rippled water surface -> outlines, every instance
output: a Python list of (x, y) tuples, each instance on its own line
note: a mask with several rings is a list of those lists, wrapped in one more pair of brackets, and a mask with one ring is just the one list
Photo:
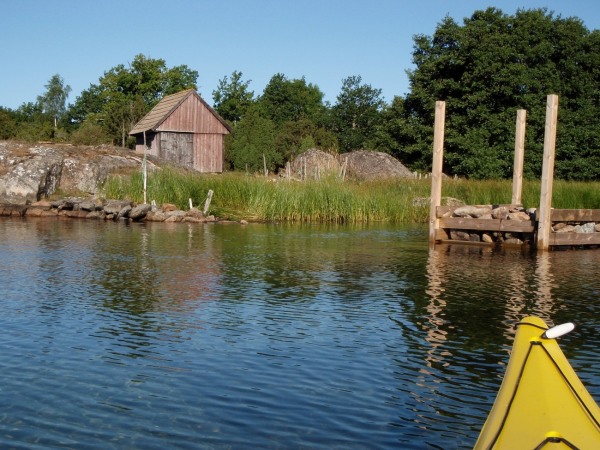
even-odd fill
[(0, 219), (0, 350), (0, 448), (70, 448), (79, 449), (250, 448), (455, 449), (472, 447), (498, 389), (512, 343), (514, 323), (527, 314), (538, 314), (551, 324), (574, 320), (577, 330), (560, 340), (563, 349), (594, 397), (600, 399), (599, 319), (600, 289), (600, 250), (554, 252), (533, 256), (516, 251), (495, 252), (477, 247), (445, 246), (428, 249), (426, 228), (385, 226), (349, 227), (213, 224), (204, 226), (177, 224), (128, 225), (102, 222)]

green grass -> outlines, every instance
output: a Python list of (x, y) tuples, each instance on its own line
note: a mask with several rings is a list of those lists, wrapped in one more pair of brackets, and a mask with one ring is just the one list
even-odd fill
[[(189, 198), (201, 210), (209, 190), (214, 192), (210, 213), (224, 219), (244, 219), (257, 221), (357, 223), (362, 222), (381, 222), (404, 223), (427, 222), (429, 218), (429, 207), (427, 201), (419, 203), (414, 200), (429, 197), (431, 188), (429, 179), (362, 182), (341, 181), (334, 178), (317, 181), (296, 181), (259, 177), (238, 173), (226, 173), (218, 175), (207, 175), (165, 168), (149, 174), (147, 185), (147, 202), (154, 200), (157, 204), (172, 203), (183, 209), (189, 209)], [(456, 198), (468, 204), (506, 204), (511, 202), (512, 180), (443, 180), (442, 196)], [(558, 208), (583, 208), (600, 209), (600, 183), (554, 181), (553, 207)], [(104, 186), (104, 195), (108, 198), (127, 198), (139, 203), (143, 201), (143, 183), (141, 173), (130, 176), (112, 176)], [(539, 206), (540, 183), (536, 181), (525, 181), (523, 188), (523, 204), (526, 208)]]

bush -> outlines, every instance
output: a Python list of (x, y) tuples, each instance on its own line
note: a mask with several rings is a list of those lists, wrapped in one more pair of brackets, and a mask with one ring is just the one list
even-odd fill
[(80, 145), (93, 145), (110, 144), (111, 140), (102, 127), (98, 124), (86, 121), (78, 129), (71, 133), (70, 139), (73, 144)]
[(52, 124), (43, 122), (24, 122), (19, 124), (16, 135), (16, 139), (28, 142), (48, 141), (54, 138), (54, 129)]

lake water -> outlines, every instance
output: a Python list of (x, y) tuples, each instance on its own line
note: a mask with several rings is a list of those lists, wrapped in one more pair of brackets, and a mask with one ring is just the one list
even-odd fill
[(92, 221), (6, 218), (0, 221), (0, 356), (0, 448), (147, 449), (262, 448), (285, 449), (471, 449), (499, 388), (514, 334), (513, 325), (525, 315), (539, 315), (550, 323), (576, 322), (576, 331), (560, 339), (562, 348), (595, 399), (600, 399), (599, 313), (600, 307), (600, 250), (553, 252), (535, 256), (515, 250), (499, 252), (472, 246), (428, 246), (425, 226), (346, 226), (131, 224)]

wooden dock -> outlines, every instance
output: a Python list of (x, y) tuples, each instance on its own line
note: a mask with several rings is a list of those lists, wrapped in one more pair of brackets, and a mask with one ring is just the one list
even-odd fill
[[(554, 209), (551, 204), (554, 169), (555, 147), (558, 112), (558, 96), (552, 94), (547, 97), (546, 117), (540, 201), (538, 208), (528, 210), (529, 217), (521, 215), (519, 220), (506, 220), (506, 217), (495, 218), (487, 213), (484, 217), (458, 217), (453, 214), (461, 207), (441, 206), (443, 153), (445, 117), (445, 101), (436, 101), (431, 184), (429, 238), (431, 245), (443, 242), (495, 245), (507, 243), (521, 243), (518, 245), (528, 245), (543, 251), (559, 248), (577, 248), (593, 246), (600, 246), (600, 210), (588, 209)], [(513, 189), (511, 203), (506, 205), (474, 205), (477, 209), (487, 208), (492, 209), (503, 206), (508, 210), (516, 210), (521, 207), (526, 115), (525, 110), (517, 110), (513, 177)], [(457, 239), (452, 239), (457, 235), (461, 236)]]

